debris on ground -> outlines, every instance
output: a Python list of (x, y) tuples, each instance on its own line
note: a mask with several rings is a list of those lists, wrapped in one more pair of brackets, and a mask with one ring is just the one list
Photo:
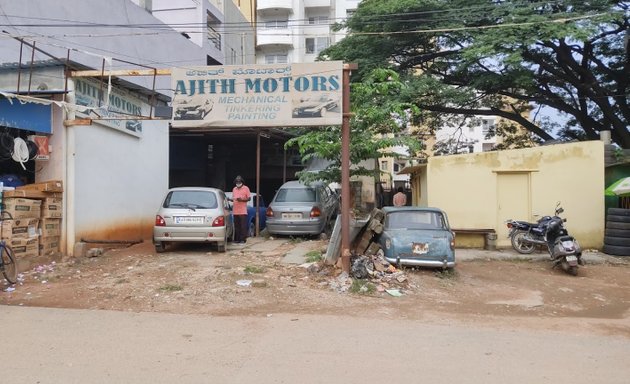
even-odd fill
[(395, 297), (399, 297), (403, 295), (402, 294), (399, 290), (395, 289), (386, 289), (385, 292), (386, 292), (390, 295)]
[(104, 249), (102, 248), (92, 248), (88, 250), (86, 254), (86, 257), (90, 258), (95, 257), (99, 257), (103, 255), (104, 251)]
[(309, 273), (321, 276), (332, 276), (328, 283), (331, 288), (340, 293), (344, 293), (350, 291), (354, 281), (358, 280), (367, 283), (374, 284), (376, 292), (381, 293), (387, 290), (394, 290), (401, 294), (406, 291), (409, 291), (412, 287), (408, 284), (408, 279), (404, 272), (389, 263), (382, 255), (378, 253), (370, 256), (366, 255), (355, 256), (351, 258), (351, 266), (350, 273), (343, 272), (339, 273), (335, 267), (327, 265), (323, 262), (318, 263), (314, 263), (306, 269)]
[(378, 287), (389, 289), (395, 287), (402, 290), (408, 290), (407, 277), (404, 272), (400, 270), (388, 262), (382, 255), (377, 253), (373, 255), (361, 255), (351, 259), (351, 276), (357, 279), (368, 279), (377, 286), (377, 291), (381, 291)]

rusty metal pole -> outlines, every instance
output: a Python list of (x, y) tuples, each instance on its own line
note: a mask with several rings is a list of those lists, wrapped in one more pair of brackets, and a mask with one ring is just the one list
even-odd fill
[(23, 48), (24, 42), (22, 41), (20, 41), (20, 50), (19, 57), (18, 70), (17, 87), (17, 91), (16, 91), (19, 95), (20, 89), (21, 74), (22, 60)]
[(260, 178), (260, 167), (261, 145), (261, 130), (259, 129), (257, 133), (257, 141), (256, 164), (256, 193), (257, 193), (255, 202), (253, 202), (256, 208), (255, 219), (255, 232), (256, 236), (259, 236), (259, 224), (260, 220), (259, 215)]
[(35, 47), (36, 42), (34, 41), (32, 45), (31, 61), (30, 63), (29, 74), (28, 89), (27, 94), (30, 95), (32, 79), (33, 70), (34, 62), (34, 56), (36, 48)]
[(286, 148), (283, 144), (283, 183), (287, 182), (286, 181)]
[(350, 208), (351, 205), (350, 196), (350, 119), (351, 115), (350, 110), (350, 76), (351, 70), (358, 68), (357, 64), (344, 64), (343, 69), (343, 105), (342, 109), (343, 115), (341, 141), (341, 238), (341, 251), (342, 271), (349, 273), (350, 271)]

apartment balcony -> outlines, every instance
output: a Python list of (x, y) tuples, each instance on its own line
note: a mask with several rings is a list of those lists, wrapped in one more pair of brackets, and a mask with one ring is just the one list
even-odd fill
[(257, 28), (257, 46), (278, 45), (293, 46), (293, 36), (291, 30), (288, 28)]
[(326, 7), (330, 7), (331, 5), (331, 0), (304, 0), (304, 8), (309, 8)]
[(289, 13), (293, 7), (293, 0), (258, 0), (256, 10), (259, 12), (263, 12), (277, 10), (284, 10)]

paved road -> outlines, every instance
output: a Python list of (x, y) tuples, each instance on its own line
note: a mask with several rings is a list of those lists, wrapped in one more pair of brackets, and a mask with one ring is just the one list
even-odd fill
[(392, 382), (423, 383), (518, 384), (522, 383), (627, 384), (630, 377), (630, 339), (547, 331), (501, 330), (454, 324), (437, 325), (419, 321), (279, 314), (263, 317), (220, 317), (0, 306), (0, 319), (3, 348), (0, 377), (3, 383), (230, 383), (388, 383)]

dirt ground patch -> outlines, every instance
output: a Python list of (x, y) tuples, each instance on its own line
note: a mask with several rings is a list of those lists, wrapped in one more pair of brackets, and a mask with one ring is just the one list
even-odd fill
[[(225, 253), (210, 251), (203, 245), (181, 245), (167, 253), (155, 254), (152, 244), (146, 242), (126, 248), (108, 250), (101, 256), (43, 265), (24, 272), (22, 282), (11, 291), (0, 292), (0, 304), (145, 312), (160, 312), (194, 314), (209, 314), (217, 316), (252, 315), (268, 316), (279, 313), (330, 314), (344, 313), (362, 317), (381, 316), (396, 318), (421, 319), (443, 322), (448, 320), (521, 324), (531, 327), (540, 326), (545, 319), (566, 319), (565, 323), (630, 338), (630, 265), (626, 263), (613, 264), (609, 263), (588, 264), (580, 269), (579, 277), (572, 277), (559, 270), (553, 270), (548, 262), (525, 260), (476, 260), (460, 262), (452, 274), (426, 269), (404, 269), (405, 281), (395, 286), (403, 293), (400, 297), (390, 296), (376, 283), (369, 294), (340, 292), (337, 282), (341, 270), (329, 267), (315, 273), (303, 266), (283, 263), (283, 258), (297, 243), (288, 239), (273, 251), (255, 252), (246, 249), (232, 249)], [(325, 241), (311, 241), (310, 248), (317, 250), (325, 249)]]

